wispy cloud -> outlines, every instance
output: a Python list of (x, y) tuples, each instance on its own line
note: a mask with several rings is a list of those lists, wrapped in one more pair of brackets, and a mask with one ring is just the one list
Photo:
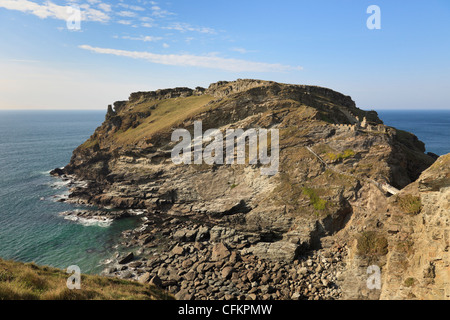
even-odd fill
[(218, 33), (213, 29), (208, 27), (199, 27), (193, 26), (187, 23), (176, 22), (169, 25), (170, 26), (163, 27), (163, 29), (172, 30), (176, 30), (182, 32), (188, 32), (186, 31), (192, 32), (196, 32), (208, 34), (214, 34)]
[(51, 1), (23, 0), (0, 0), (0, 8), (5, 8), (9, 10), (15, 10), (34, 15), (43, 19), (50, 18), (67, 21), (73, 13), (73, 8), (79, 8), (81, 13), (81, 21), (105, 22), (109, 22), (136, 27), (155, 28), (155, 27), (166, 30), (174, 30), (183, 33), (192, 33), (194, 32), (213, 35), (217, 34), (216, 30), (212, 28), (204, 26), (197, 26), (183, 22), (171, 22), (167, 17), (177, 15), (163, 8), (156, 1), (140, 1), (141, 5), (133, 5), (122, 2), (115, 4), (109, 3), (99, 0), (67, 0), (67, 5), (62, 5), (56, 4)]
[[(63, 6), (55, 4), (49, 1), (41, 4), (26, 0), (0, 0), (0, 6), (7, 9), (20, 11), (26, 13), (32, 14), (42, 19), (51, 18), (62, 20), (67, 20), (71, 15), (73, 6)], [(110, 20), (110, 17), (104, 12), (93, 8), (88, 4), (80, 6), (81, 12), (81, 19), (84, 21), (90, 21), (105, 22)]]
[(124, 25), (131, 25), (132, 23), (132, 21), (126, 20), (118, 20), (117, 23)]
[(162, 37), (148, 36), (130, 37), (132, 36), (122, 36), (121, 38), (123, 39), (134, 40), (148, 42), (152, 42), (159, 41), (163, 39)]
[(99, 3), (97, 6), (97, 7), (106, 12), (111, 12), (112, 10), (111, 5), (103, 3)]
[(120, 11), (116, 13), (118, 15), (122, 17), (135, 17), (137, 14), (135, 12), (129, 11)]
[(274, 64), (219, 57), (215, 55), (201, 56), (186, 54), (157, 54), (149, 52), (119, 50), (115, 49), (94, 47), (87, 45), (81, 45), (79, 48), (101, 54), (107, 54), (132, 58), (137, 59), (143, 59), (158, 64), (177, 66), (201, 67), (205, 68), (218, 69), (235, 72), (277, 72), (298, 71), (303, 69), (300, 67), (296, 67), (280, 64)]
[(136, 11), (145, 11), (145, 8), (141, 7), (142, 6), (131, 5), (124, 3), (119, 3), (118, 6), (128, 9)]
[(151, 8), (152, 13), (151, 14), (156, 17), (163, 18), (172, 15), (176, 15), (173, 13), (163, 9), (154, 2), (152, 3), (154, 4)]
[(248, 50), (244, 48), (234, 47), (229, 50), (243, 54), (251, 53), (252, 52), (257, 52), (254, 50)]

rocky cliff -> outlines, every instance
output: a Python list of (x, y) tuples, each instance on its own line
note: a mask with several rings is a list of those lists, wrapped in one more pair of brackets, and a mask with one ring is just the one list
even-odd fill
[[(117, 218), (141, 213), (142, 227), (124, 233), (124, 243), (136, 253), (125, 263), (112, 266), (106, 272), (111, 275), (156, 282), (181, 298), (321, 299), (398, 297), (399, 291), (391, 278), (397, 272), (395, 264), (403, 247), (409, 248), (409, 238), (415, 238), (414, 230), (406, 230), (409, 222), (432, 238), (432, 232), (442, 221), (430, 213), (426, 226), (418, 224), (419, 216), (436, 206), (435, 198), (441, 198), (441, 185), (435, 185), (422, 175), (416, 184), (427, 194), (422, 200), (423, 208), (420, 215), (405, 216), (393, 209), (416, 199), (408, 197), (402, 202), (404, 190), (397, 192), (417, 180), (423, 171), (431, 166), (435, 159), (425, 153), (424, 145), (412, 134), (385, 126), (374, 111), (367, 112), (357, 108), (351, 98), (329, 89), (312, 86), (292, 85), (256, 80), (212, 83), (208, 88), (179, 88), (133, 93), (128, 100), (109, 106), (105, 121), (86, 142), (76, 149), (70, 162), (59, 174), (84, 183), (72, 188), (69, 201), (115, 210), (67, 213), (94, 218)], [(202, 121), (203, 130), (239, 128), (246, 130), (253, 128), (278, 129), (280, 134), (280, 161), (278, 174), (266, 177), (260, 174), (260, 165), (209, 165), (205, 164), (175, 165), (170, 158), (175, 142), (170, 141), (173, 129), (184, 128), (193, 133), (195, 121)], [(366, 273), (364, 267), (370, 263), (380, 263), (384, 283), (382, 290), (368, 291), (364, 288)], [(413, 266), (408, 266), (412, 277), (423, 263), (423, 252)], [(364, 252), (364, 238), (370, 245)], [(448, 206), (437, 215), (445, 216)], [(417, 290), (416, 296), (422, 297), (424, 291)], [(435, 271), (440, 263), (432, 260)]]
[(392, 222), (388, 230), (388, 237), (391, 248), (387, 257), (383, 289), (381, 293), (381, 298), (388, 299), (450, 299), (450, 257), (449, 252), (450, 244), (449, 231), (450, 223), (449, 219), (450, 209), (450, 154), (439, 158), (434, 165), (422, 173), (419, 179), (404, 189), (388, 208)]

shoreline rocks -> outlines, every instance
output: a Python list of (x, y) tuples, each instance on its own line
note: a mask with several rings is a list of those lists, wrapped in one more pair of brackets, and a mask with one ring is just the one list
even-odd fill
[[(101, 273), (108, 276), (134, 280), (144, 283), (151, 283), (174, 294), (177, 299), (188, 300), (224, 299), (231, 300), (277, 300), (282, 299), (293, 300), (329, 300), (341, 298), (342, 294), (339, 286), (338, 275), (345, 267), (346, 250), (337, 246), (296, 256), (295, 259), (280, 259), (280, 255), (272, 259), (263, 258), (253, 254), (252, 244), (245, 239), (249, 236), (231, 228), (212, 239), (196, 241), (199, 231), (216, 229), (204, 225), (193, 226), (191, 221), (174, 220), (173, 218), (161, 216), (153, 221), (147, 216), (144, 223), (138, 228), (125, 232), (122, 245), (136, 253), (118, 257)], [(271, 243), (257, 243), (256, 247), (282, 248), (288, 244), (282, 241)], [(152, 234), (151, 240), (142, 245), (142, 240), (148, 233)], [(230, 241), (230, 233), (234, 234)]]

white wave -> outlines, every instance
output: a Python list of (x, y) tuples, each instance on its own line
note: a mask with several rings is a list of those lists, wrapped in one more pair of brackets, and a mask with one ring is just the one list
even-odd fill
[(129, 213), (133, 215), (140, 216), (138, 215), (143, 215), (145, 212), (145, 210), (139, 209), (129, 209), (128, 212)]
[(61, 194), (56, 195), (52, 196), (52, 200), (56, 202), (58, 202), (60, 200), (67, 200), (69, 197), (69, 191), (66, 191)]
[(106, 259), (101, 261), (100, 261), (99, 265), (107, 265), (113, 262), (115, 260), (111, 259)]
[(84, 226), (97, 226), (106, 228), (107, 227), (111, 226), (113, 219), (99, 219), (94, 217), (92, 218), (88, 218), (80, 217), (72, 215), (68, 215), (63, 217), (65, 218), (63, 219), (69, 220), (75, 222)]
[(60, 180), (56, 181), (53, 181), (49, 183), (50, 187), (54, 188), (55, 189), (62, 189), (67, 187), (71, 182), (70, 180)]

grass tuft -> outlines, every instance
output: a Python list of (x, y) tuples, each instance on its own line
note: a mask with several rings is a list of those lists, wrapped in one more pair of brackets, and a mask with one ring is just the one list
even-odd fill
[(408, 214), (415, 215), (419, 214), (421, 212), (422, 208), (421, 198), (419, 196), (415, 196), (408, 194), (409, 195), (402, 196), (398, 196), (397, 199), (398, 204), (402, 210)]
[(342, 161), (344, 160), (352, 157), (355, 156), (355, 152), (353, 150), (349, 149), (348, 149), (344, 151), (344, 152), (336, 154), (331, 152), (327, 153), (327, 156), (330, 160), (335, 161)]
[(310, 201), (310, 203), (314, 208), (317, 211), (323, 211), (325, 210), (327, 205), (327, 201), (323, 199), (320, 198), (314, 189), (305, 187), (303, 189), (303, 194), (309, 197)]
[(408, 287), (412, 287), (415, 283), (415, 279), (410, 277), (411, 278), (407, 278), (404, 283), (404, 286)]
[(369, 231), (364, 233), (357, 239), (357, 251), (358, 255), (369, 258), (373, 258), (383, 256), (388, 253), (388, 243), (387, 239), (383, 236), (379, 235), (376, 231)]

